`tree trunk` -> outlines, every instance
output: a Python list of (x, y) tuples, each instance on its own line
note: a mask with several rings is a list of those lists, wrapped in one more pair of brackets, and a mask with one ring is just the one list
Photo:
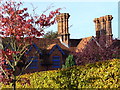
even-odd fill
[(13, 90), (16, 90), (16, 75), (14, 75), (13, 86)]

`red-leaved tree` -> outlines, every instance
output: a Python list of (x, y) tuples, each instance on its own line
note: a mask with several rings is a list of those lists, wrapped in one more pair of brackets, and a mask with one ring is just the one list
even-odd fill
[[(35, 15), (33, 16), (27, 12), (27, 8), (21, 8), (21, 4), (22, 5), (24, 4), (22, 2), (16, 3), (18, 2), (9, 1), (3, 2), (5, 1), (1, 1), (0, 6), (0, 35), (1, 39), (0, 60), (0, 82), (4, 82), (2, 83), (7, 84), (13, 83), (13, 87), (15, 90), (16, 86), (16, 81), (21, 81), (16, 78), (16, 72), (19, 68), (19, 67), (18, 63), (22, 62), (23, 56), (28, 56), (24, 53), (28, 50), (28, 46), (32, 44), (32, 40), (33, 41), (35, 37), (39, 37), (43, 35), (44, 33), (43, 31), (45, 27), (49, 27), (55, 23), (56, 22), (55, 17), (56, 15), (60, 14), (59, 10), (61, 9), (59, 8), (54, 11), (51, 11), (47, 17), (43, 12), (43, 14), (39, 16)], [(28, 63), (23, 67), (22, 68), (22, 72), (27, 68), (30, 63)], [(27, 78), (26, 81), (28, 82)]]

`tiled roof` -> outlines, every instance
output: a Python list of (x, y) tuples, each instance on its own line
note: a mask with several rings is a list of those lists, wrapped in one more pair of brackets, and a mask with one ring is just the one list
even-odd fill
[(27, 52), (25, 53), (28, 54), (34, 47), (38, 53), (42, 55), (42, 52), (41, 51), (36, 44), (32, 44), (29, 48)]
[(71, 39), (69, 40), (70, 46), (71, 47), (77, 47), (77, 46), (82, 39)]
[(65, 55), (64, 51), (60, 48), (60, 46), (56, 44), (57, 45), (53, 45), (52, 43), (51, 51), (50, 49), (49, 56), (57, 47), (59, 51), (64, 55)]
[(76, 52), (81, 51), (85, 48), (88, 43), (93, 37), (94, 36), (90, 36), (90, 37), (83, 38), (80, 42), (77, 47)]
[(67, 51), (67, 52), (72, 51), (76, 51), (76, 53), (79, 49), (80, 50), (84, 49), (87, 44), (91, 39), (93, 36), (89, 37), (80, 39), (71, 39), (69, 40), (70, 46), (70, 48), (67, 47), (61, 43), (59, 39), (53, 39), (39, 38), (34, 38), (34, 44), (36, 44), (39, 49), (43, 51), (41, 52), (46, 52), (44, 53), (49, 52), (49, 50), (51, 50), (55, 45), (59, 45), (61, 49)]
[(40, 49), (45, 49), (43, 50), (48, 49), (49, 49), (53, 47), (53, 46), (57, 44), (58, 45), (62, 48), (61, 49), (65, 50), (69, 50), (69, 48), (65, 46), (61, 43), (59, 39), (52, 39), (40, 38), (36, 38), (35, 37), (34, 42)]
[(48, 46), (47, 49), (48, 50), (52, 49), (56, 44), (52, 44)]
[[(42, 50), (43, 55), (44, 53), (48, 53), (50, 50), (50, 48), (51, 50), (53, 46), (56, 45), (60, 46), (61, 49), (67, 51), (65, 52), (69, 53), (70, 49), (61, 43), (59, 39), (53, 39), (39, 38), (33, 38), (33, 43), (41, 50)], [(10, 39), (8, 38), (6, 38), (2, 40), (4, 42), (2, 43), (5, 47), (6, 45), (3, 43), (5, 42), (7, 42), (5, 41)]]
[(120, 48), (120, 40), (114, 40), (111, 46), (109, 47), (113, 49), (117, 47)]

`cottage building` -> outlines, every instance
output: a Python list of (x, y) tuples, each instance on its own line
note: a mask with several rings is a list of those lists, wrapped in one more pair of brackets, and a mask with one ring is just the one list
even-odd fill
[[(113, 37), (112, 31), (112, 27), (111, 22), (113, 18), (112, 15), (102, 16), (104, 17), (96, 18), (94, 19), (96, 34), (96, 36), (92, 36), (84, 38), (78, 39), (71, 39), (70, 36), (68, 25), (69, 21), (69, 17), (70, 17), (69, 13), (62, 13), (56, 17), (56, 19), (58, 23), (58, 38), (54, 39), (38, 38), (34, 38), (35, 42), (31, 45), (29, 49), (26, 53), (30, 54), (29, 55), (28, 61), (31, 62), (29, 61), (33, 60), (29, 67), (28, 68), (25, 72), (32, 72), (48, 70), (54, 70), (60, 68), (61, 68), (62, 64), (66, 63), (65, 62), (66, 57), (72, 52), (81, 52), (86, 48), (89, 43), (94, 42), (96, 47), (99, 49), (100, 48), (104, 47), (108, 47), (112, 45), (113, 45), (113, 40), (112, 35)], [(23, 59), (27, 59), (25, 58), (23, 57)], [(3, 40), (2, 42), (4, 42)], [(118, 40), (117, 41), (118, 43)]]

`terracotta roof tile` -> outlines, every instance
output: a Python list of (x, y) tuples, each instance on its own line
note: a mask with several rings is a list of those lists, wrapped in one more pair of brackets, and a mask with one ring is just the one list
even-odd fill
[(65, 46), (61, 43), (59, 39), (53, 39), (39, 38), (35, 38), (34, 43), (36, 43), (37, 46), (41, 49), (47, 49), (51, 48), (55, 45), (57, 44), (58, 45), (62, 48), (61, 49), (65, 50), (69, 50), (69, 48)]
[(52, 44), (48, 46), (47, 49), (48, 50), (53, 48), (56, 44)]
[(112, 48), (113, 49), (117, 47), (120, 48), (120, 40), (114, 40), (112, 44), (109, 48)]
[(80, 42), (77, 47), (76, 52), (81, 51), (83, 50), (88, 43), (92, 38), (94, 36), (90, 36), (90, 37), (83, 38)]

